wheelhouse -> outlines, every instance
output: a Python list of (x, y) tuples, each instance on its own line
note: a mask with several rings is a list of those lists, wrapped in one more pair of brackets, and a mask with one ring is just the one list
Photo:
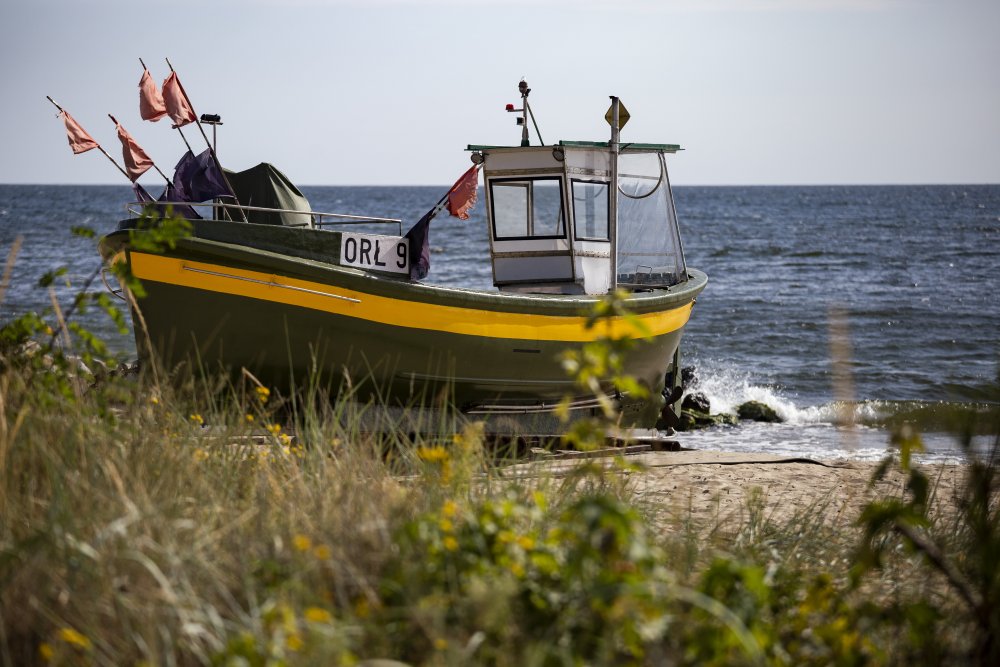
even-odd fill
[(474, 161), (483, 163), (487, 218), (494, 285), (502, 291), (565, 294), (604, 294), (617, 288), (640, 289), (668, 288), (687, 279), (665, 156), (681, 149), (670, 144), (623, 144), (618, 147), (612, 143), (560, 141), (557, 145), (512, 147), (469, 145)]

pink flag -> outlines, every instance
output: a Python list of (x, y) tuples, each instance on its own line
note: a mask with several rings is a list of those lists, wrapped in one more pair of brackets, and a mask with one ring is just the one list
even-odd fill
[(153, 161), (121, 125), (116, 122), (116, 127), (119, 138), (122, 144), (123, 158), (126, 170), (131, 181), (134, 182), (144, 173), (153, 166)]
[(196, 116), (183, 90), (175, 71), (171, 73), (162, 85), (162, 93), (167, 113), (174, 122), (173, 128), (181, 127), (197, 120)]
[(139, 83), (139, 99), (140, 115), (143, 120), (157, 121), (167, 114), (167, 110), (164, 101), (163, 97), (157, 88), (148, 69), (144, 69), (142, 77)]
[(448, 194), (448, 209), (450, 214), (464, 220), (469, 218), (468, 211), (474, 207), (477, 201), (478, 173), (479, 165), (474, 165), (454, 184)]
[(90, 150), (100, 145), (63, 109), (60, 114), (65, 124), (68, 136), (69, 144), (74, 154), (79, 154)]

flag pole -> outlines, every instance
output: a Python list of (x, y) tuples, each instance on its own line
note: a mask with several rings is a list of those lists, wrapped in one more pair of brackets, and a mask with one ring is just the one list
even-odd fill
[[(179, 126), (176, 129), (181, 137), (188, 150), (194, 153), (186, 137)], [(142, 58), (140, 56), (139, 61), (142, 66), (144, 71), (148, 71), (148, 68), (145, 64)]]
[[(194, 110), (193, 105), (183, 85), (177, 77), (176, 81), (181, 92), (184, 96), (195, 117), (195, 122), (207, 145), (211, 155), (224, 181), (235, 201), (238, 209), (243, 217), (244, 222), (249, 222), (246, 215), (232, 186), (222, 167), (214, 148), (208, 138), (200, 121), (198, 114)], [(176, 73), (168, 58), (165, 58), (169, 68), (172, 73)]]
[[(451, 194), (455, 191), (456, 187), (463, 179), (460, 179), (445, 193), (432, 210), (434, 210), (434, 217), (443, 209)], [(482, 168), (481, 163), (473, 166), (476, 170), (477, 182), (478, 184), (478, 178), (479, 170)]]
[[(100, 144), (95, 141), (96, 147), (106, 157), (112, 162), (115, 166), (131, 183), (131, 179), (123, 167), (119, 165), (117, 161), (109, 154), (105, 150)], [(65, 110), (59, 104), (54, 101), (52, 97), (47, 95), (46, 97), (60, 112), (65, 113)]]
[[(155, 163), (153, 162), (152, 166), (164, 179), (169, 186), (172, 182), (167, 177)], [(120, 125), (113, 115), (109, 113), (108, 117), (115, 123), (116, 127)]]

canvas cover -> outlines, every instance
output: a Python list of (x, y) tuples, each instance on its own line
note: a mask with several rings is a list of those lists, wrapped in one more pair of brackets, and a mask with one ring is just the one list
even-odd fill
[(240, 172), (225, 170), (225, 174), (239, 201), (243, 206), (283, 209), (294, 211), (302, 211), (303, 213), (285, 213), (250, 210), (245, 212), (250, 223), (292, 226), (312, 226), (311, 208), (307, 199), (285, 175), (269, 163), (261, 163), (256, 166)]

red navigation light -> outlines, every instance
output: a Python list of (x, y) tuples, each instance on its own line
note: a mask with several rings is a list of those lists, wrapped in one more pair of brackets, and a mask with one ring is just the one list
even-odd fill
[(510, 112), (514, 111), (515, 108), (513, 104), (508, 103), (506, 106), (506, 111)]

